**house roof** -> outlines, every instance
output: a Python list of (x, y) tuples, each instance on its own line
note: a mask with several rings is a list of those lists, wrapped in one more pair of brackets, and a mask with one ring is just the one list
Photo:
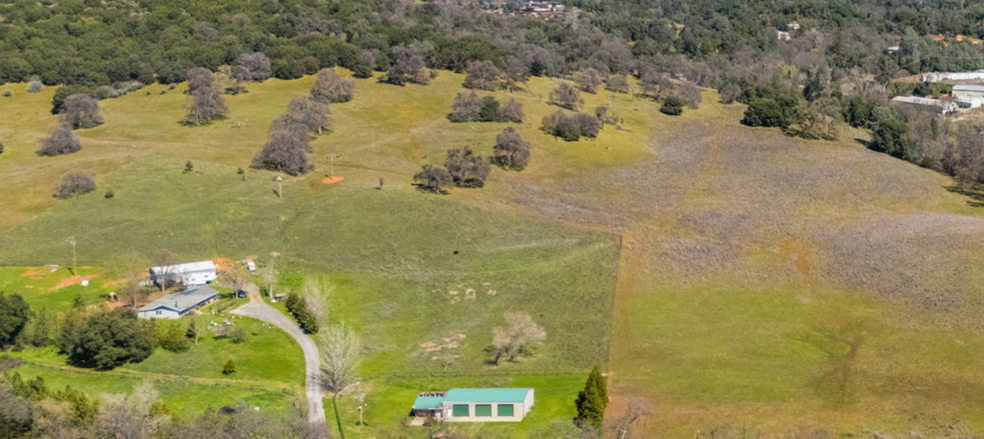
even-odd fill
[(196, 272), (207, 271), (215, 271), (217, 266), (210, 260), (201, 261), (164, 266), (151, 267), (151, 271), (156, 274), (160, 273), (163, 271), (172, 274), (177, 275)]
[(206, 286), (200, 286), (164, 296), (139, 309), (140, 312), (151, 311), (161, 308), (166, 308), (182, 313), (205, 301), (217, 296), (218, 292), (210, 287)]
[(980, 92), (984, 92), (984, 85), (953, 85), (953, 91), (965, 91)]
[(426, 392), (418, 395), (412, 407), (414, 410), (427, 409), (439, 409), (443, 402), (445, 395), (443, 392)]

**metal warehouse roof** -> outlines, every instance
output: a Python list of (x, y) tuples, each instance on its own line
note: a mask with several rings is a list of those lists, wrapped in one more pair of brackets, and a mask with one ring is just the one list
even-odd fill
[(178, 275), (188, 273), (204, 271), (215, 271), (216, 267), (212, 260), (206, 260), (204, 261), (193, 262), (166, 266), (160, 266), (151, 268), (151, 271), (156, 274), (165, 269), (168, 274)]
[(459, 389), (452, 389), (445, 393), (433, 392), (421, 393), (414, 402), (413, 409), (439, 409), (443, 403), (522, 403), (526, 401), (526, 397), (535, 389), (532, 388), (463, 388)]
[(953, 91), (967, 91), (980, 92), (984, 92), (984, 85), (954, 85)]
[(138, 311), (151, 311), (160, 308), (167, 308), (181, 313), (217, 295), (217, 291), (207, 286), (200, 286), (180, 292), (166, 295), (143, 307)]
[(452, 389), (448, 391), (444, 399), (445, 402), (469, 402), (480, 403), (487, 402), (520, 403), (525, 401), (526, 397), (533, 389), (531, 388), (465, 388), (463, 389)]

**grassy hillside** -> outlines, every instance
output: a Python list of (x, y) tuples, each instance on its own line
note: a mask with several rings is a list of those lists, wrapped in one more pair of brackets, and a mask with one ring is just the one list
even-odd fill
[[(533, 145), (532, 165), (520, 174), (496, 169), (484, 190), (454, 189), (447, 197), (420, 193), (409, 182), (422, 163), (442, 163), (446, 149), (469, 146), (488, 155), (496, 134), (510, 123), (451, 124), (446, 118), (462, 76), (442, 71), (432, 85), (397, 87), (359, 79), (355, 101), (331, 106), (336, 127), (314, 141), (315, 172), (286, 180), (283, 199), (275, 197), (272, 173), (247, 170), (245, 182), (237, 174), (265, 142), (266, 129), (292, 96), (306, 92), (314, 78), (251, 85), (249, 94), (229, 97), (230, 119), (203, 128), (180, 126), (186, 95), (159, 85), (102, 104), (106, 125), (82, 131), (83, 151), (66, 157), (34, 157), (37, 140), (56, 120), (46, 112), (50, 92), (0, 99), (0, 140), (8, 146), (0, 161), (9, 190), (1, 191), (0, 265), (66, 264), (71, 255), (63, 239), (76, 236), (81, 264), (109, 267), (120, 275), (145, 269), (154, 250), (167, 248), (189, 259), (260, 256), (279, 251), (283, 290), (296, 289), (307, 274), (329, 275), (331, 319), (356, 326), (369, 346), (361, 386), (343, 397), (343, 418), (355, 429), (355, 395), (366, 394), (367, 438), (398, 427), (418, 391), (465, 386), (508, 385), (537, 387), (538, 406), (526, 423), (488, 428), (519, 436), (574, 415), (572, 402), (592, 364), (609, 367), (613, 399), (608, 418), (619, 418), (630, 405), (651, 405), (654, 410), (636, 428), (682, 438), (726, 423), (775, 433), (814, 427), (845, 433), (867, 428), (898, 432), (962, 420), (975, 431), (984, 431), (981, 310), (984, 218), (964, 198), (945, 189), (953, 183), (937, 174), (864, 149), (855, 139), (864, 133), (844, 131), (839, 141), (814, 142), (784, 137), (775, 130), (740, 127), (742, 107), (717, 104), (715, 94), (706, 92), (703, 106), (676, 118), (657, 113), (654, 102), (605, 92), (586, 96), (588, 111), (606, 101), (625, 119), (620, 127), (607, 126), (596, 140), (564, 143), (538, 131), (541, 118), (557, 109), (545, 102), (552, 81), (534, 78), (527, 91), (504, 93), (524, 102), (527, 120), (516, 127)], [(486, 364), (485, 348), (505, 311), (525, 310), (547, 329), (548, 341), (532, 358), (497, 368)], [(56, 202), (49, 194), (62, 172), (76, 168), (95, 170), (100, 190), (77, 199)], [(339, 156), (333, 172), (346, 180), (329, 186), (320, 181), (331, 169), (329, 155)], [(150, 373), (166, 366), (152, 360), (127, 369)], [(213, 369), (190, 368), (187, 374), (207, 380)], [(8, 292), (26, 288), (24, 281), (7, 281)], [(195, 172), (181, 172), (189, 159)]]

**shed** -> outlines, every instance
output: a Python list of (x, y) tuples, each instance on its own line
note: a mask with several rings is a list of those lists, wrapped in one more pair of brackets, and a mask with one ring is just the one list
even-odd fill
[(174, 283), (180, 283), (186, 286), (195, 286), (208, 284), (215, 280), (217, 276), (217, 269), (213, 261), (208, 260), (164, 266), (151, 267), (150, 272), (151, 278), (154, 283), (159, 285), (164, 278), (169, 282)]
[(534, 388), (462, 388), (450, 390), (446, 392), (427, 392), (419, 394), (413, 405), (413, 414), (417, 417), (430, 417), (447, 422), (521, 422), (534, 406)]
[(215, 300), (219, 292), (207, 286), (199, 286), (176, 293), (166, 295), (137, 310), (139, 318), (154, 319), (176, 319), (198, 308)]

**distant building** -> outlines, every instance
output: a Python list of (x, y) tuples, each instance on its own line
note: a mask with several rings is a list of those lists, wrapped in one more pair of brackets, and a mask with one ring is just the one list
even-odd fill
[(958, 106), (969, 108), (976, 108), (984, 105), (984, 86), (980, 85), (964, 85), (954, 85), (951, 94), (956, 99)]
[(216, 279), (217, 275), (217, 270), (215, 265), (211, 260), (202, 261), (172, 265), (154, 267), (150, 269), (151, 280), (156, 284), (160, 286), (162, 280), (167, 279), (167, 283), (179, 283), (185, 286), (191, 286), (204, 285), (210, 283)]
[(180, 292), (166, 295), (143, 307), (138, 310), (138, 317), (148, 319), (176, 319), (198, 308), (215, 300), (219, 292), (207, 286), (200, 286)]
[(885, 50), (889, 53), (894, 53), (899, 51), (900, 47), (901, 46), (896, 45), (894, 46), (888, 46)]
[(795, 31), (800, 29), (801, 27), (799, 23), (794, 21), (787, 24), (787, 30), (791, 31)]
[(929, 112), (938, 115), (946, 115), (957, 111), (957, 104), (953, 102), (936, 99), (913, 96), (896, 96), (891, 100), (892, 104), (902, 107), (912, 108), (917, 110)]
[(783, 31), (776, 31), (778, 41), (779, 40), (783, 40), (782, 41), (791, 39), (791, 36), (789, 32)]
[(565, 5), (555, 2), (529, 1), (518, 11), (522, 14), (544, 17), (548, 17), (557, 14), (562, 14), (565, 10)]
[(472, 389), (452, 389), (446, 392), (429, 392), (419, 394), (413, 405), (412, 412), (416, 418), (433, 418), (440, 421), (449, 422), (519, 422), (528, 414), (534, 404), (534, 388), (474, 388)]
[(984, 80), (984, 70), (976, 70), (978, 71), (966, 72), (937, 72), (923, 73), (922, 78), (922, 82), (933, 82), (956, 81), (967, 81)]

